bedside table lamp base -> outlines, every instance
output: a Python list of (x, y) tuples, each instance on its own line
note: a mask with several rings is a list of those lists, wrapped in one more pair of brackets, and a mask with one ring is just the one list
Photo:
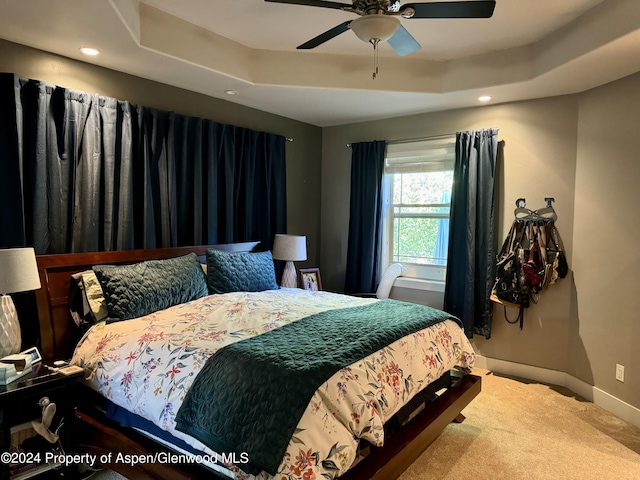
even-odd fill
[(281, 286), (289, 288), (297, 288), (297, 279), (296, 270), (293, 261), (287, 261), (283, 273)]
[(31, 246), (24, 248), (16, 248), (0, 249), (0, 289), (0, 357), (19, 352), (22, 342), (19, 322), (16, 310), (12, 298), (7, 294), (37, 290), (41, 287), (36, 258), (35, 251)]
[(8, 295), (0, 295), (0, 358), (20, 351), (21, 343), (21, 332), (16, 310), (12, 298)]

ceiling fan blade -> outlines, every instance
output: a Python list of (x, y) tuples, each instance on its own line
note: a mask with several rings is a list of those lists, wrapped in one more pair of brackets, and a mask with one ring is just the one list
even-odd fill
[(399, 56), (405, 56), (418, 50), (422, 47), (407, 30), (401, 25), (396, 31), (392, 37), (387, 41)]
[(344, 10), (353, 8), (353, 4), (347, 4), (341, 3), (322, 0), (266, 0), (264, 1), (275, 3), (295, 4), (298, 5), (311, 6), (328, 8)]
[(493, 14), (496, 2), (493, 0), (483, 0), (481, 1), (438, 2), (405, 4), (401, 7), (405, 9), (409, 7), (414, 9), (415, 13), (411, 18), (490, 18)]
[(349, 26), (351, 23), (351, 21), (347, 21), (323, 33), (301, 45), (296, 48), (299, 49), (312, 49), (341, 34), (349, 30)]

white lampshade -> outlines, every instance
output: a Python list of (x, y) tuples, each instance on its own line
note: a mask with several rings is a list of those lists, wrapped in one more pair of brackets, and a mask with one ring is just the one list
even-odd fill
[(4, 294), (36, 290), (41, 287), (34, 248), (13, 248), (11, 249), (0, 249), (0, 294)]
[(307, 259), (306, 236), (291, 235), (285, 234), (276, 234), (272, 254), (273, 258), (278, 260), (293, 261), (304, 261)]
[(304, 236), (281, 234), (276, 234), (274, 241), (274, 245), (272, 255), (274, 259), (287, 261), (284, 269), (281, 286), (291, 288), (297, 287), (297, 279), (295, 267), (293, 261), (302, 261), (307, 260), (306, 237)]
[(381, 42), (385, 41), (392, 37), (393, 35), (400, 26), (400, 20), (395, 17), (386, 15), (369, 15), (359, 17), (352, 21), (349, 28), (363, 41), (368, 43), (373, 40), (377, 40)]
[(21, 332), (16, 310), (12, 299), (8, 294), (39, 289), (41, 286), (34, 248), (15, 248), (13, 249), (0, 249), (0, 357), (19, 352), (21, 345)]

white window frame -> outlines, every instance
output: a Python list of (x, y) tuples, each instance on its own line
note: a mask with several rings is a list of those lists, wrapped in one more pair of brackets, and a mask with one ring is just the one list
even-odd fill
[[(392, 198), (391, 173), (410, 173), (449, 170), (453, 170), (455, 159), (455, 135), (415, 141), (397, 142), (391, 142), (387, 144), (385, 155), (385, 171), (383, 177), (383, 205), (382, 220), (383, 224), (381, 261), (382, 269), (393, 263), (393, 234), (394, 219)], [(421, 264), (401, 262), (405, 267), (404, 277), (440, 282), (444, 282), (446, 277), (446, 265)], [(428, 218), (437, 216), (437, 214), (424, 216)]]

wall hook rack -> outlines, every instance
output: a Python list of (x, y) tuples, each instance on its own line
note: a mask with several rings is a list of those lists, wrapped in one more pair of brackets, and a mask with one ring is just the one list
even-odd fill
[[(524, 198), (518, 198), (515, 203), (516, 207), (519, 208), (525, 208), (526, 206), (526, 199)], [(546, 207), (548, 208), (552, 208), (553, 201), (554, 203), (556, 198), (552, 197), (545, 197), (544, 199), (546, 203)]]
[(515, 203), (516, 207), (514, 215), (517, 220), (524, 221), (554, 221), (557, 219), (557, 215), (552, 205), (555, 200), (553, 197), (545, 197), (546, 206), (537, 210), (533, 210), (526, 208), (526, 198), (518, 198)]

